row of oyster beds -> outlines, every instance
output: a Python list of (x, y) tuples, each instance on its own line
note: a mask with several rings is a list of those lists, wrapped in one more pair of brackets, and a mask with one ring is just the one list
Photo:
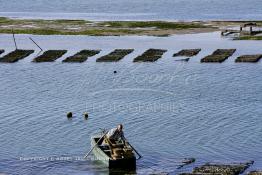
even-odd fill
[[(230, 57), (235, 53), (236, 49), (216, 49), (212, 54), (205, 57), (201, 59), (201, 62), (209, 63), (207, 62), (221, 63)], [(143, 53), (135, 58), (134, 58), (133, 62), (154, 62), (161, 58), (167, 50), (161, 49), (148, 49)], [(34, 50), (25, 50), (17, 49), (1, 57), (0, 58), (0, 62), (5, 63), (13, 63), (25, 58), (34, 53)], [(96, 59), (97, 62), (115, 62), (119, 61), (134, 51), (134, 49), (116, 49), (108, 54)], [(35, 57), (32, 62), (52, 62), (63, 56), (63, 55), (67, 53), (67, 50), (47, 50), (39, 56)], [(74, 55), (68, 57), (61, 62), (72, 62), (70, 63), (76, 62), (80, 63), (85, 62), (88, 58), (100, 53), (101, 50), (82, 50)], [(190, 58), (197, 55), (202, 49), (184, 49), (172, 55), (175, 57), (188, 57), (184, 59), (176, 60), (177, 61), (189, 61)], [(249, 62), (253, 63), (257, 62), (262, 58), (262, 54), (256, 54), (254, 55), (243, 55), (236, 58), (235, 62)], [(0, 55), (4, 53), (4, 50), (0, 49)]]

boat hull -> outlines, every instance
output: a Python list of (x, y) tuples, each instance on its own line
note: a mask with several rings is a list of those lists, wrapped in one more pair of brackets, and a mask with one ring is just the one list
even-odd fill
[(107, 166), (111, 169), (120, 169), (135, 170), (136, 168), (136, 158), (130, 158), (128, 159), (123, 159), (113, 160), (109, 160), (109, 166)]
[(100, 161), (102, 163), (107, 167), (110, 169), (120, 169), (131, 170), (135, 170), (136, 168), (136, 158), (135, 156), (128, 158), (117, 159), (115, 160), (111, 158), (97, 145), (96, 144), (96, 140), (100, 138), (99, 136), (95, 136), (91, 138), (91, 146), (95, 148), (93, 150), (92, 152), (96, 160)]

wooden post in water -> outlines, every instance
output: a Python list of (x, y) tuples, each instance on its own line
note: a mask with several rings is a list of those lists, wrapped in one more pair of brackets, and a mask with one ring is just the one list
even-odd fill
[(42, 52), (43, 50), (30, 36), (29, 38)]
[(243, 30), (243, 26), (240, 26), (239, 35), (241, 35)]
[(16, 50), (18, 49), (17, 46), (14, 32), (13, 27), (12, 29), (13, 41), (14, 41)]
[(250, 27), (250, 34), (251, 36), (253, 32), (252, 27), (251, 25)]

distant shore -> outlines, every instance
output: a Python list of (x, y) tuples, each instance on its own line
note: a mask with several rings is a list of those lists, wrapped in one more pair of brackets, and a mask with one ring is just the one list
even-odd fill
[[(143, 36), (141, 35), (152, 36), (158, 36), (162, 37), (177, 34), (183, 34), (204, 33), (218, 31), (222, 28), (229, 27), (236, 27), (249, 21), (203, 21), (181, 22), (155, 21), (98, 21), (76, 20), (54, 20), (32, 19), (13, 19), (4, 17), (0, 17), (0, 33), (5, 34), (9, 34), (13, 32), (16, 34), (24, 34), (47, 35), (78, 35), (101, 36), (111, 36), (136, 35)], [(241, 39), (254, 39), (258, 40), (262, 39), (262, 36), (254, 36), (252, 37), (246, 37)], [(260, 25), (262, 25), (262, 21), (255, 21)]]

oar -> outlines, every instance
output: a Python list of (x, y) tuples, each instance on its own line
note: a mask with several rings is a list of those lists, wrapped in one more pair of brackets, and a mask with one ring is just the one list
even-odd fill
[(135, 152), (139, 157), (138, 159), (142, 158), (142, 157), (133, 146), (129, 143), (130, 146)]
[(104, 137), (107, 133), (107, 131), (97, 142), (91, 149), (84, 157), (85, 158), (88, 156), (97, 145)]

